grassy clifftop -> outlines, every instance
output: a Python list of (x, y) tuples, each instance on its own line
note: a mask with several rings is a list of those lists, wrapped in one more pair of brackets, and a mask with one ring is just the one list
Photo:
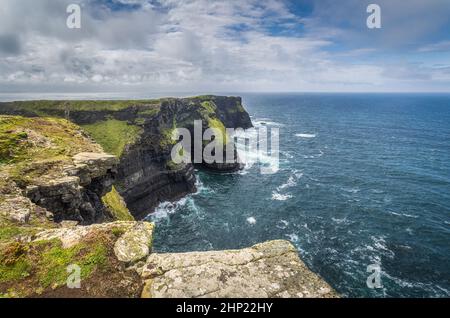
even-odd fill
[(157, 99), (153, 100), (46, 100), (24, 101), (17, 101), (4, 104), (13, 108), (25, 110), (38, 115), (47, 115), (51, 112), (60, 111), (119, 111), (132, 107), (138, 107), (140, 112), (150, 114), (157, 112), (160, 100)]
[[(12, 214), (20, 215), (20, 211), (31, 211), (27, 226), (47, 226), (49, 222), (45, 219), (45, 210), (30, 204), (27, 198), (22, 196), (22, 191), (28, 186), (53, 182), (67, 176), (66, 172), (68, 167), (74, 167), (74, 156), (80, 153), (103, 153), (102, 147), (89, 138), (85, 131), (78, 126), (64, 119), (56, 118), (28, 118), (17, 116), (0, 116), (0, 226), (4, 226), (0, 230), (0, 236), (8, 236), (21, 231), (16, 229), (11, 222), (7, 221)], [(108, 195), (109, 200), (115, 202), (109, 207), (113, 216), (119, 211), (116, 219), (130, 219), (130, 214), (118, 193), (112, 191)], [(13, 226), (9, 229), (5, 226)]]
[(26, 116), (55, 117), (68, 119), (81, 126), (98, 143), (102, 146), (105, 151), (120, 157), (125, 149), (126, 145), (134, 142), (142, 134), (145, 123), (167, 113), (167, 109), (176, 108), (178, 113), (188, 113), (181, 116), (181, 120), (176, 120), (177, 114), (172, 114), (173, 117), (166, 126), (161, 127), (161, 145), (172, 144), (166, 139), (172, 135), (166, 132), (174, 129), (173, 121), (176, 121), (179, 128), (191, 125), (193, 120), (203, 119), (206, 127), (218, 129), (224, 136), (224, 144), (228, 141), (225, 132), (226, 125), (223, 121), (228, 117), (234, 117), (241, 114), (246, 114), (240, 98), (205, 95), (180, 99), (170, 98), (143, 100), (68, 100), (52, 101), (48, 100), (28, 101), (21, 101), (5, 103), (0, 103), (0, 113), (13, 114), (18, 114)]
[(20, 186), (24, 186), (32, 182), (34, 179), (45, 178), (50, 180), (60, 175), (63, 167), (71, 161), (72, 156), (81, 152), (103, 152), (102, 148), (97, 144), (88, 139), (84, 131), (76, 125), (66, 120), (57, 118), (28, 118), (16, 116), (0, 116), (0, 166), (3, 171), (8, 173), (11, 178)]

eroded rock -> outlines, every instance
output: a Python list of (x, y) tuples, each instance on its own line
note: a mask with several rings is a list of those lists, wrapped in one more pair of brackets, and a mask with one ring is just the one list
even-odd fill
[(85, 225), (87, 224), (98, 223), (110, 220), (109, 215), (100, 199), (112, 189), (118, 161), (115, 156), (104, 153), (91, 153), (85, 152), (77, 154), (73, 158), (73, 164), (66, 164), (63, 170), (59, 172), (58, 178), (55, 176), (51, 179), (46, 179), (34, 180), (33, 184), (28, 186), (25, 191), (25, 195), (33, 202), (53, 212), (55, 221), (60, 222), (66, 220), (70, 220), (79, 222)]
[(120, 261), (128, 263), (134, 263), (138, 261), (143, 259), (149, 255), (151, 248), (153, 233), (154, 226), (152, 223), (144, 222), (138, 222), (130, 229), (121, 236), (116, 242), (114, 247), (114, 251), (116, 256)]

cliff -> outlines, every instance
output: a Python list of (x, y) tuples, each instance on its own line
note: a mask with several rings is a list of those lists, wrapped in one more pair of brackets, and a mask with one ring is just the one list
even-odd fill
[[(199, 119), (205, 122), (205, 126), (249, 127), (251, 123), (248, 115), (242, 107), (240, 98), (204, 96), (186, 99), (166, 99), (155, 101), (111, 102), (32, 102), (0, 104), (0, 116), (0, 297), (272, 297), (336, 297), (336, 292), (301, 262), (295, 249), (289, 242), (281, 241), (268, 242), (243, 250), (174, 254), (160, 254), (152, 252), (153, 224), (145, 222), (136, 222), (130, 211), (139, 218), (150, 212), (150, 208), (163, 200), (174, 199), (196, 189), (193, 164), (175, 165), (170, 163), (170, 151), (173, 141), (168, 137), (175, 126), (192, 129), (192, 121)], [(74, 270), (79, 272), (80, 288), (69, 288)], [(208, 166), (208, 169), (227, 170), (240, 169), (237, 164), (229, 166)]]
[[(200, 96), (179, 99), (174, 98), (140, 101), (36, 101), (0, 103), (0, 113), (32, 117), (39, 116), (54, 116), (67, 119), (79, 125), (108, 152), (119, 157), (115, 187), (125, 200), (132, 214), (139, 219), (143, 218), (161, 202), (175, 200), (195, 190), (194, 166), (190, 164), (175, 165), (171, 160), (170, 154), (174, 143), (171, 139), (171, 134), (174, 128), (188, 128), (193, 135), (193, 122), (200, 119), (203, 123), (203, 129), (214, 128), (223, 131), (227, 128), (252, 128), (250, 117), (243, 107), (241, 97)], [(221, 171), (234, 171), (242, 168), (237, 159), (235, 164), (202, 164), (205, 168)]]
[(112, 188), (117, 170), (118, 161), (115, 156), (104, 153), (102, 148), (94, 142), (77, 126), (63, 119), (49, 118), (30, 118), (6, 116), (0, 116), (0, 161), (2, 178), (0, 184), (0, 206), (2, 215), (5, 219), (20, 221), (24, 223), (34, 219), (38, 215), (45, 215), (47, 219), (57, 222), (68, 220), (76, 221), (82, 224), (98, 223), (114, 219), (115, 207), (106, 205), (104, 201), (114, 194)]

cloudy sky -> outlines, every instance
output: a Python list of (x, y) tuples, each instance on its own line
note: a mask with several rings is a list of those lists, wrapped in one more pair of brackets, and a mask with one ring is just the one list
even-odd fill
[[(45, 0), (0, 0), (0, 92), (165, 92), (314, 91), (450, 91), (450, 0), (302, 0), (290, 1), (268, 0)], [(70, 3), (81, 4), (82, 22), (81, 29), (69, 29), (66, 25), (67, 16), (66, 9)], [(375, 2), (381, 7), (382, 29), (367, 29), (367, 5)]]

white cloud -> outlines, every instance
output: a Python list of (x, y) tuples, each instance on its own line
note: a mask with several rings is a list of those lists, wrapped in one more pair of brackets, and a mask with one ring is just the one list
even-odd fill
[[(342, 40), (342, 29), (321, 23), (317, 15), (306, 20), (291, 13), (284, 2), (273, 0), (212, 1), (202, 0), (162, 0), (157, 4), (144, 0), (113, 0), (123, 5), (140, 5), (140, 9), (116, 11), (90, 0), (82, 1), (82, 30), (70, 30), (65, 27), (65, 6), (72, 1), (36, 0), (3, 0), (0, 11), (0, 84), (4, 89), (14, 87), (25, 90), (29, 87), (47, 89), (85, 89), (86, 85), (101, 89), (111, 88), (149, 90), (239, 91), (244, 90), (274, 91), (357, 90), (376, 90), (391, 89), (396, 86), (410, 89), (418, 86), (401, 86), (399, 82), (412, 83), (410, 74), (426, 74), (429, 68), (421, 64), (419, 73), (407, 67), (416, 68), (415, 64), (395, 68), (395, 73), (391, 65), (374, 61), (363, 62), (363, 58), (381, 50), (363, 46), (338, 52), (332, 51), (335, 41), (331, 34)], [(308, 28), (301, 36), (290, 36), (271, 30), (271, 26), (287, 29), (297, 27), (300, 22)], [(430, 72), (429, 77), (417, 77), (417, 81), (425, 80), (448, 81), (445, 65), (441, 70)]]

